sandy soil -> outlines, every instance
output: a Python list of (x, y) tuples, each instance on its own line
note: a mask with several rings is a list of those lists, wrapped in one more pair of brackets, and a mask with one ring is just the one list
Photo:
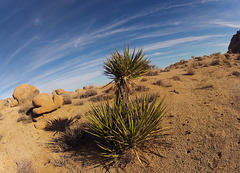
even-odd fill
[[(144, 76), (134, 81), (137, 84), (149, 88), (149, 92), (155, 93), (159, 92), (162, 96), (166, 96), (166, 101), (169, 111), (163, 123), (163, 127), (169, 127), (167, 141), (172, 143), (172, 148), (165, 148), (160, 146), (155, 150), (165, 157), (159, 157), (153, 154), (146, 154), (150, 163), (148, 167), (143, 168), (139, 162), (130, 163), (123, 169), (118, 169), (119, 172), (240, 172), (240, 74), (235, 72), (240, 72), (240, 60), (238, 60), (239, 54), (230, 54), (229, 59), (223, 55), (213, 54), (213, 55), (192, 59), (186, 62), (178, 62), (165, 70), (169, 72), (161, 72), (152, 76)], [(90, 165), (83, 163), (87, 160), (77, 162), (65, 160), (62, 153), (54, 153), (47, 145), (55, 133), (43, 130), (47, 121), (57, 117), (72, 117), (79, 115), (80, 118), (75, 126), (85, 121), (82, 115), (89, 110), (91, 102), (90, 97), (83, 99), (72, 99), (73, 103), (68, 105), (64, 105), (59, 109), (36, 119), (38, 122), (29, 122), (23, 121), (17, 122), (18, 118), (23, 116), (28, 117), (18, 112), (21, 107), (15, 107), (11, 108), (6, 106), (1, 110), (0, 125), (0, 172), (17, 172), (17, 163), (31, 161), (37, 173), (58, 172), (106, 172), (103, 166)], [(99, 95), (103, 94), (106, 88), (96, 87)], [(84, 105), (74, 106), (79, 100), (84, 101)], [(117, 172), (117, 168), (110, 168), (109, 172)], [(189, 70), (193, 70), (194, 75), (187, 75)], [(158, 81), (160, 85), (153, 85)], [(71, 93), (72, 96), (77, 93)]]

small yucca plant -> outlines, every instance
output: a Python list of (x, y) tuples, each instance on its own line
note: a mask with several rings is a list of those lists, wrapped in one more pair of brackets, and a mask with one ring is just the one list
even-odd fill
[(90, 128), (89, 133), (97, 137), (97, 141), (98, 145), (103, 151), (101, 154), (103, 157), (112, 159), (119, 158), (126, 150), (130, 149), (134, 149), (137, 156), (137, 148), (141, 147), (145, 143), (155, 139), (155, 134), (160, 132), (162, 130), (160, 127), (161, 122), (166, 113), (166, 108), (163, 98), (158, 104), (158, 95), (154, 95), (153, 98), (148, 95), (146, 95), (139, 99), (130, 100), (127, 104), (121, 101), (114, 101), (111, 105), (109, 101), (101, 104), (97, 107), (93, 106), (87, 117), (90, 123), (89, 128)]
[(144, 58), (145, 56), (142, 49), (139, 49), (136, 53), (134, 48), (132, 55), (131, 53), (130, 55), (129, 47), (127, 48), (125, 44), (125, 47), (123, 51), (123, 54), (120, 54), (118, 50), (116, 48), (116, 52), (112, 53), (110, 58), (107, 58), (106, 63), (105, 61), (103, 65), (104, 69), (104, 75), (113, 80), (109, 83), (115, 82), (116, 95), (121, 99), (128, 97), (128, 95), (130, 91), (130, 85), (129, 87), (130, 80), (134, 79), (140, 76), (146, 72), (150, 69), (150, 64), (149, 66), (150, 61), (148, 58)]

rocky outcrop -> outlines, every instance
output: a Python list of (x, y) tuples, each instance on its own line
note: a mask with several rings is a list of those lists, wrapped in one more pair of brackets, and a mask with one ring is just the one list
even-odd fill
[(228, 53), (240, 53), (240, 31), (236, 31), (238, 32), (234, 35), (233, 36), (230, 43), (228, 47)]
[(76, 92), (82, 92), (84, 90), (80, 88), (79, 88), (74, 91)]
[(53, 98), (50, 94), (46, 93), (43, 93), (38, 95), (33, 98), (33, 104), (34, 108), (33, 110), (33, 114), (36, 115), (42, 114), (50, 112), (59, 108), (63, 105), (63, 97), (59, 95), (55, 94), (54, 93)]
[(39, 94), (39, 90), (35, 87), (31, 85), (26, 84), (22, 84), (15, 88), (13, 94), (13, 98), (20, 104), (25, 104), (27, 102), (31, 103), (33, 98), (34, 97)]
[(15, 107), (19, 105), (18, 101), (17, 100), (13, 100), (10, 104), (10, 107)]
[(58, 89), (54, 91), (52, 92), (54, 92), (58, 95), (64, 94), (67, 93), (69, 93), (63, 89), (59, 88), (61, 89)]

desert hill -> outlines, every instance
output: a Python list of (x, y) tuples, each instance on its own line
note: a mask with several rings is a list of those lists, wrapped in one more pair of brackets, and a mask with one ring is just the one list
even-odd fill
[[(214, 53), (212, 55), (200, 57), (192, 57), (191, 61), (182, 60), (164, 69), (154, 69), (148, 72), (143, 76), (134, 81), (137, 86), (131, 96), (147, 93), (160, 93), (161, 97), (166, 96), (166, 103), (168, 106), (168, 113), (163, 123), (163, 127), (167, 127), (169, 135), (165, 137), (168, 142), (172, 143), (172, 147), (168, 148), (160, 146), (153, 149), (165, 157), (159, 157), (151, 153), (147, 154), (149, 165), (143, 168), (139, 162), (131, 162), (123, 169), (118, 169), (119, 172), (240, 172), (240, 71), (240, 54), (234, 53), (228, 53), (224, 54)], [(106, 171), (103, 165), (96, 166), (87, 158), (88, 154), (72, 158), (68, 156), (69, 152), (55, 152), (49, 147), (48, 143), (55, 137), (60, 135), (53, 130), (46, 128), (48, 123), (58, 118), (75, 118), (71, 124), (71, 128), (83, 126), (87, 123), (84, 117), (92, 104), (97, 105), (101, 100), (105, 100), (112, 95), (111, 90), (111, 85), (105, 87), (90, 86), (84, 89), (80, 89), (75, 92), (65, 92), (61, 94), (63, 98), (63, 106), (52, 111), (45, 113), (38, 117), (33, 117), (26, 115), (30, 106), (24, 103), (17, 106), (11, 104), (14, 99), (1, 100), (0, 111), (0, 172), (13, 172), (33, 166), (37, 172), (102, 172)], [(117, 172), (116, 168), (112, 167), (109, 172)], [(86, 147), (86, 152), (90, 152)]]

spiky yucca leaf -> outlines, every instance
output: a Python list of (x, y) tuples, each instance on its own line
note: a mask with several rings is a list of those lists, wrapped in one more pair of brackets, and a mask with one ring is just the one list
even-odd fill
[(123, 98), (125, 93), (126, 98), (127, 97), (129, 92), (130, 92), (129, 81), (138, 77), (145, 73), (150, 67), (149, 65), (150, 61), (148, 58), (144, 58), (145, 56), (142, 51), (144, 50), (140, 49), (139, 49), (136, 53), (134, 48), (132, 55), (131, 53), (130, 55), (129, 47), (127, 48), (125, 44), (125, 47), (123, 51), (123, 54), (120, 54), (118, 50), (116, 48), (116, 52), (112, 53), (110, 58), (107, 58), (106, 63), (105, 61), (103, 65), (104, 69), (104, 73), (108, 78), (112, 79), (112, 82), (115, 82), (117, 96), (121, 96), (121, 98)]
[(114, 101), (111, 105), (110, 102), (101, 103), (99, 107), (92, 106), (90, 113), (87, 117), (89, 121), (90, 125), (90, 129), (89, 133), (97, 137), (98, 146), (105, 151), (101, 154), (105, 157), (112, 158), (119, 158), (123, 152), (130, 148), (135, 148), (141, 146), (146, 142), (153, 139), (153, 135), (161, 130), (159, 128), (162, 120), (166, 113), (166, 107), (164, 103), (164, 98), (158, 103), (158, 95), (153, 95), (154, 99), (148, 95), (144, 95), (141, 99), (130, 100), (128, 103)]

